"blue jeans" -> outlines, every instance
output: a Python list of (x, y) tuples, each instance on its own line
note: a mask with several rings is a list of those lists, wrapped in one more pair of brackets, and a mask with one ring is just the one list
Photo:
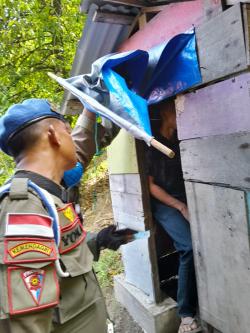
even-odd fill
[(181, 317), (191, 316), (192, 317), (196, 314), (197, 300), (197, 295), (195, 271), (194, 267), (192, 243), (190, 227), (189, 223), (178, 210), (155, 201), (153, 203), (153, 214), (155, 218), (174, 241), (174, 245), (180, 256), (179, 265), (179, 274), (177, 298), (179, 313)]

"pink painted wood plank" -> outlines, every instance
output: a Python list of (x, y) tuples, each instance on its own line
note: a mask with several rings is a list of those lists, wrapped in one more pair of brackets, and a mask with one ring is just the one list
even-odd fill
[(179, 140), (201, 137), (229, 134), (247, 131), (250, 131), (250, 73), (246, 73), (231, 79), (197, 90), (196, 92), (178, 96), (176, 100), (177, 122)]
[(156, 45), (167, 41), (176, 35), (180, 33), (184, 32), (189, 29), (194, 25), (200, 24), (203, 20), (204, 15), (203, 6), (203, 0), (195, 0), (192, 1), (170, 4), (165, 9), (155, 16), (152, 20), (148, 22), (144, 28), (135, 33), (132, 37), (127, 40), (119, 47), (118, 52), (126, 51), (130, 50), (137, 49), (147, 50)]

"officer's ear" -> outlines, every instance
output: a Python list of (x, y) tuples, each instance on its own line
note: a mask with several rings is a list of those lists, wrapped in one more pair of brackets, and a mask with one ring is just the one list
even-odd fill
[(61, 145), (61, 141), (57, 131), (56, 131), (55, 127), (51, 124), (50, 123), (48, 130), (48, 137), (51, 144), (55, 146), (60, 147)]

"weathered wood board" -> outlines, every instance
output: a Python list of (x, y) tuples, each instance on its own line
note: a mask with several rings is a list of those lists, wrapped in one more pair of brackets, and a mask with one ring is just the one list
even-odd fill
[(140, 194), (142, 193), (141, 186), (140, 176), (137, 172), (136, 174), (110, 174), (109, 178), (110, 190), (113, 192), (124, 192), (134, 194)]
[(204, 15), (207, 20), (212, 19), (210, 18), (217, 16), (221, 11), (222, 13), (223, 7), (223, 3), (222, 5), (223, 0), (203, 0), (204, 11)]
[(235, 187), (241, 187), (250, 188), (250, 133), (241, 133), (239, 134), (235, 134), (188, 140), (182, 141), (180, 145), (181, 149), (181, 155), (183, 174), (185, 180), (194, 180), (200, 182), (222, 184), (229, 185)]
[(250, 73), (245, 73), (233, 78), (206, 87), (187, 94), (179, 95), (176, 100), (176, 106), (178, 135), (179, 139), (182, 140), (206, 136), (221, 135), (246, 131), (250, 131)]
[(191, 223), (198, 286), (200, 313), (202, 319), (223, 333), (238, 333), (249, 332), (250, 319), (249, 315), (250, 301), (250, 259), (249, 236), (249, 212), (247, 206), (247, 193), (243, 191), (228, 188), (196, 183), (186, 182), (186, 186)]
[(125, 226), (136, 230), (141, 231), (145, 230), (145, 219), (141, 195), (136, 194), (113, 192), (111, 190), (111, 195), (112, 205), (115, 223), (119, 225), (121, 224)]
[[(146, 229), (144, 208), (143, 207), (142, 188), (140, 176), (139, 174), (110, 174), (110, 185), (112, 205), (115, 223), (118, 224), (119, 228), (130, 228), (139, 231), (143, 231)], [(126, 280), (128, 282), (135, 286), (147, 294), (153, 302), (157, 299), (157, 290), (155, 286), (157, 278), (159, 278), (152, 273), (152, 266), (156, 260), (156, 253), (153, 254), (155, 258), (153, 261), (152, 256), (152, 239), (145, 238), (145, 239), (135, 241), (122, 247), (122, 254)]]
[(246, 1), (242, 0), (244, 1), (240, 0), (227, 0), (225, 1), (226, 5), (234, 5), (241, 2), (242, 3), (250, 3), (250, 1)]
[(130, 283), (146, 293), (150, 297), (153, 302), (154, 298), (154, 282), (153, 280), (154, 276), (152, 273), (152, 268), (150, 254), (149, 239), (145, 238), (143, 239), (134, 241), (130, 243), (125, 246), (122, 246), (122, 252), (123, 260), (125, 271), (126, 281)]
[(120, 210), (124, 212), (129, 213), (136, 215), (136, 212), (142, 214), (143, 212), (142, 200), (140, 195), (133, 194), (127, 193), (112, 192), (112, 206), (115, 207), (120, 208)]
[(108, 13), (98, 10), (97, 9), (93, 17), (93, 22), (97, 22), (114, 24), (119, 25), (131, 25), (134, 21), (135, 17), (134, 16), (126, 15), (121, 14), (113, 13), (108, 12)]
[[(237, 4), (208, 21), (198, 26), (196, 30), (198, 54), (202, 78), (202, 84), (217, 80), (241, 71), (248, 69), (248, 56), (249, 48), (245, 49), (245, 38), (243, 24), (242, 9), (240, 4)], [(244, 5), (243, 10), (247, 12), (247, 7)]]

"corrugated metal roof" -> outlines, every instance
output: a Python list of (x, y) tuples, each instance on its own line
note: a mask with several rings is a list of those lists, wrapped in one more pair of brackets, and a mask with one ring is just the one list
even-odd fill
[[(72, 68), (70, 76), (74, 76), (91, 72), (91, 66), (94, 61), (104, 55), (114, 52), (121, 43), (128, 38), (130, 32), (131, 24), (139, 11), (137, 8), (125, 6), (119, 4), (115, 5), (99, 0), (84, 0), (84, 7), (80, 8), (88, 13), (87, 21), (83, 30), (83, 34), (79, 42)], [(82, 106), (78, 103), (68, 102), (76, 99), (70, 94), (66, 92), (65, 93), (61, 109), (62, 114), (70, 113), (76, 113), (81, 111)], [(103, 13), (108, 16), (102, 17), (102, 21), (95, 20), (96, 13)], [(131, 20), (120, 20), (124, 17), (127, 18), (131, 18)], [(109, 19), (105, 22), (105, 17)]]

